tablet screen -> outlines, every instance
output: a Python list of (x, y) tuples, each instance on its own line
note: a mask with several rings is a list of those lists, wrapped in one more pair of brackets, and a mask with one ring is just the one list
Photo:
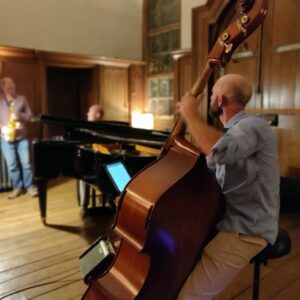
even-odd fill
[(118, 161), (119, 162), (108, 163), (110, 164), (105, 164), (104, 166), (112, 181), (119, 192), (122, 192), (124, 189), (127, 183), (130, 181), (131, 177), (128, 172), (126, 168), (122, 162)]

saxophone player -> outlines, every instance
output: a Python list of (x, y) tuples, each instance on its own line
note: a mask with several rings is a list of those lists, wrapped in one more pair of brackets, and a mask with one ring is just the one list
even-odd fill
[(0, 84), (3, 93), (0, 96), (0, 119), (1, 141), (1, 150), (8, 166), (9, 174), (14, 188), (12, 192), (8, 197), (9, 199), (13, 199), (21, 195), (26, 191), (30, 196), (35, 197), (37, 196), (37, 190), (33, 183), (33, 176), (30, 162), (29, 143), (27, 136), (27, 122), (32, 118), (32, 112), (25, 96), (16, 94), (16, 85), (13, 79), (9, 77), (1, 79)]

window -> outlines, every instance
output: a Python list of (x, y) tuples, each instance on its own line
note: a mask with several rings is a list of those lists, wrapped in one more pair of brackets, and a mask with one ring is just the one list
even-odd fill
[(147, 9), (147, 28), (146, 51), (147, 69), (148, 111), (153, 113), (156, 117), (173, 116), (174, 103), (173, 80), (173, 66), (171, 52), (180, 48), (180, 0), (145, 0)]
[(173, 76), (161, 76), (157, 78), (148, 78), (148, 103), (149, 111), (153, 113), (155, 117), (156, 116), (168, 116), (173, 115), (173, 100), (174, 96), (173, 89)]
[(175, 50), (179, 49), (179, 29), (174, 29), (176, 30), (171, 30), (153, 35), (148, 38), (148, 47), (149, 61), (149, 65), (148, 74), (154, 74), (161, 73), (172, 72), (172, 61), (171, 52)]

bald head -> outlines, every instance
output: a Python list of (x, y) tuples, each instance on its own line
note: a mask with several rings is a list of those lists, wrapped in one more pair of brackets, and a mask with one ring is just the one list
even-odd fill
[(104, 113), (104, 112), (103, 108), (99, 105), (92, 105), (87, 113), (88, 122), (89, 121), (98, 121), (102, 120)]
[(218, 93), (224, 95), (229, 102), (232, 103), (237, 103), (245, 107), (246, 105), (249, 101), (251, 97), (252, 93), (252, 87), (250, 83), (246, 78), (241, 75), (237, 74), (229, 74), (223, 76), (218, 80), (217, 81), (214, 86), (214, 89), (217, 89)]

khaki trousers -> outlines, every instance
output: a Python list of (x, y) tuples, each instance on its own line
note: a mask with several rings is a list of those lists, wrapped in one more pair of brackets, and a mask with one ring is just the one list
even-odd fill
[(208, 244), (204, 249), (201, 258), (188, 278), (178, 296), (177, 300), (207, 300), (212, 299), (221, 292), (248, 263), (253, 257), (266, 247), (267, 243), (263, 238), (244, 235), (236, 233), (219, 232)]

